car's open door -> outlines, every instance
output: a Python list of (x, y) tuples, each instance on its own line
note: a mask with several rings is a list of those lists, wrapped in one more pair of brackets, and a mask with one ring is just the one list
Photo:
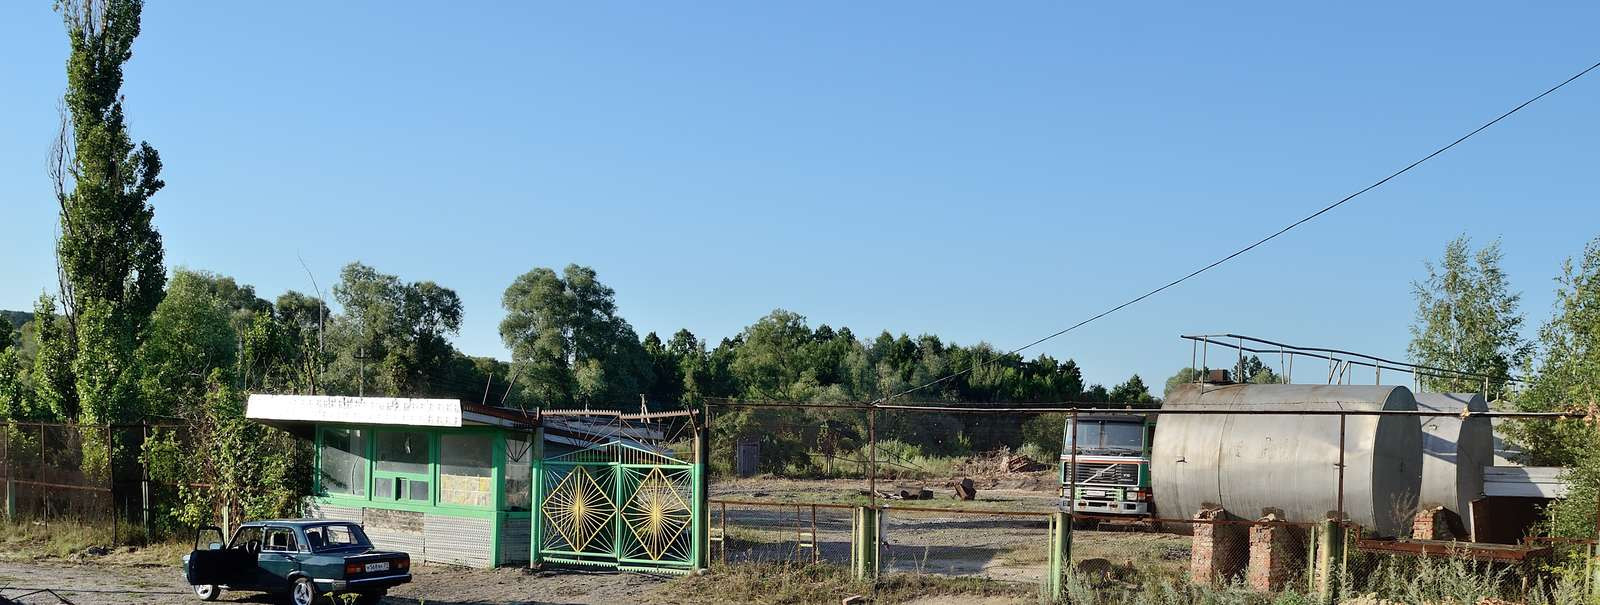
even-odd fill
[(253, 577), (256, 565), (254, 553), (244, 548), (227, 548), (221, 528), (211, 525), (197, 527), (194, 549), (190, 554), (186, 572), (186, 581), (192, 585), (222, 585), (237, 586), (240, 582)]

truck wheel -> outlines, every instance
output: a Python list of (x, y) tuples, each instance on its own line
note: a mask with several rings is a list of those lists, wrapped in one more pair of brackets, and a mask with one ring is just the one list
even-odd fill
[(291, 586), (289, 595), (290, 601), (293, 605), (313, 605), (317, 596), (317, 592), (311, 579), (304, 577), (300, 577), (295, 579)]
[(195, 595), (203, 601), (215, 601), (220, 597), (221, 589), (216, 585), (194, 585), (191, 587)]

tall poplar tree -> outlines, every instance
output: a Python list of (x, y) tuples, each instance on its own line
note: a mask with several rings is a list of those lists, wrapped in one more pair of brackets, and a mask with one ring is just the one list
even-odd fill
[(60, 235), (56, 246), (66, 323), (65, 342), (40, 344), (65, 350), (72, 361), (79, 420), (90, 424), (126, 419), (138, 413), (133, 358), (145, 326), (163, 295), (165, 276), (161, 238), (154, 227), (150, 198), (163, 187), (159, 154), (147, 143), (135, 144), (126, 129), (121, 91), (124, 64), (132, 57), (132, 44), (140, 32), (141, 0), (60, 0), (56, 6), (64, 21), (70, 48), (61, 132), (53, 153), (52, 175), (60, 211)]

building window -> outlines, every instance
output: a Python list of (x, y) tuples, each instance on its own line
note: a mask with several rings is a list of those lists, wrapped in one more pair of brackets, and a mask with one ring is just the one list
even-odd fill
[(495, 504), (492, 478), (493, 462), (493, 438), (491, 434), (475, 433), (442, 435), (440, 439), (440, 504), (490, 508)]
[(374, 500), (400, 500), (426, 503), (431, 501), (430, 483), (431, 479), (430, 456), (431, 441), (428, 433), (413, 431), (377, 431), (375, 445)]
[(505, 509), (515, 511), (531, 510), (531, 464), (534, 453), (533, 443), (525, 434), (516, 436), (508, 436), (506, 440), (506, 457), (504, 482), (505, 496)]
[(367, 435), (361, 429), (332, 428), (323, 430), (320, 454), (320, 484), (326, 493), (366, 496), (367, 466), (366, 451)]

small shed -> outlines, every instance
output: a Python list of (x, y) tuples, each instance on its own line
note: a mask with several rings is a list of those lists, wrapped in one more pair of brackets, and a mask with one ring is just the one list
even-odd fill
[(1474, 541), (1511, 544), (1521, 542), (1533, 527), (1545, 518), (1545, 510), (1551, 501), (1566, 498), (1571, 486), (1564, 479), (1565, 467), (1485, 466), (1483, 470), (1483, 497), (1471, 502)]
[[(359, 521), (376, 546), (407, 552), (420, 561), (483, 567), (529, 562), (532, 521), (531, 465), (538, 449), (533, 442), (536, 419), (518, 411), (469, 404), (453, 399), (276, 395), (253, 394), (248, 400), (246, 418), (285, 429), (315, 444), (313, 494), (307, 504), (309, 517)], [(562, 438), (580, 444), (583, 435), (568, 433)]]

